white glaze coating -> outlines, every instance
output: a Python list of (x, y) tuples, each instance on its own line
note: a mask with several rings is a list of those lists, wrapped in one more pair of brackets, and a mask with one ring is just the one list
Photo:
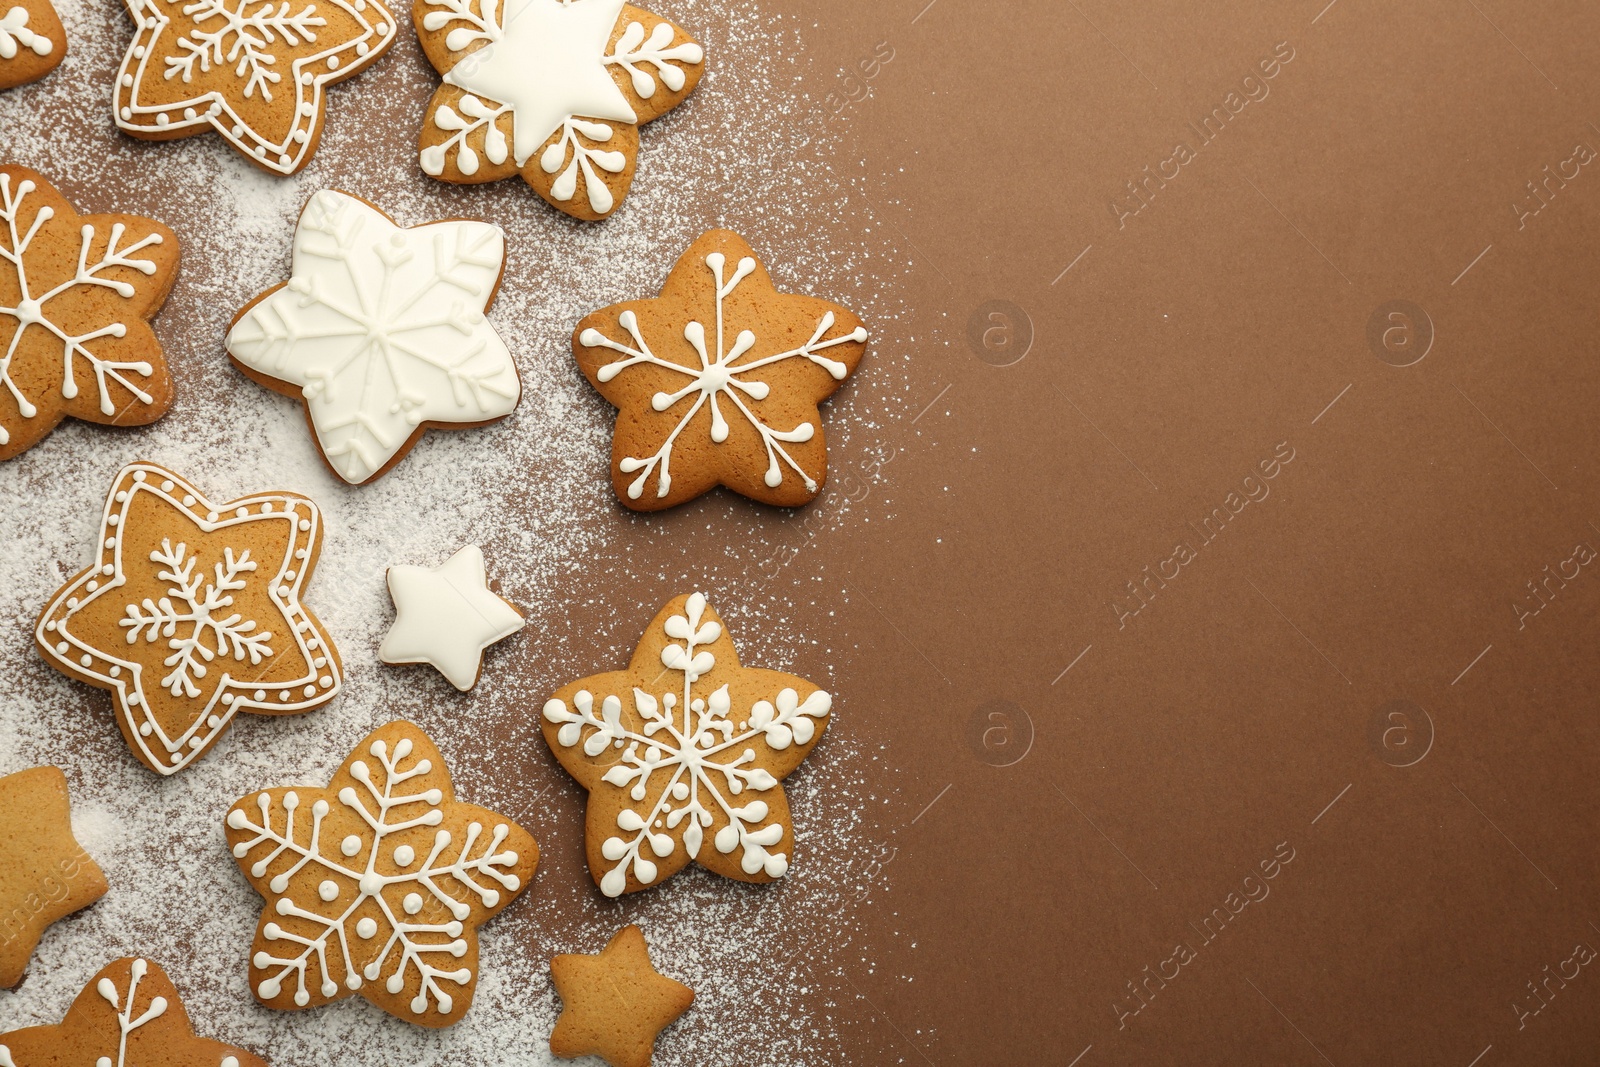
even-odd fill
[(525, 620), (509, 604), (488, 589), (484, 557), (478, 545), (466, 545), (438, 567), (396, 566), (388, 569), (387, 584), (396, 608), (396, 619), (379, 649), (379, 657), (388, 664), (429, 663), (441, 672), (458, 690), (467, 691), (477, 681), (484, 649), (522, 629)]
[[(305, 559), (316, 543), (322, 517), (315, 505), (301, 497), (265, 493), (234, 501), (222, 512), (196, 488), (160, 467), (135, 462), (119, 472), (102, 512), (94, 566), (60, 589), (41, 617), (35, 635), (44, 654), (74, 675), (93, 679), (111, 690), (118, 714), (148, 764), (167, 776), (189, 765), (243, 708), (261, 708), (277, 713), (310, 709), (331, 699), (341, 689), (341, 672), (299, 599), (306, 577)], [(283, 526), (283, 555), (276, 559), (247, 558), (249, 550), (226, 549), (222, 558), (197, 562), (184, 543), (134, 528), (126, 519), (139, 496), (149, 495), (202, 532), (275, 524)], [(74, 617), (102, 597), (117, 598), (132, 568), (158, 569), (171, 591), (158, 602), (128, 603), (119, 607), (127, 643), (120, 648), (101, 649), (74, 631)], [(272, 587), (279, 617), (271, 619), (212, 618), (212, 611), (228, 611), (232, 592), (248, 583)], [(306, 671), (286, 681), (235, 680), (229, 666), (259, 664), (269, 650), (295, 649)], [(193, 707), (186, 730), (169, 736), (150, 709), (151, 683)], [(135, 653), (159, 641), (171, 652), (152, 667), (163, 673), (150, 679)]]
[(311, 197), (296, 229), (291, 280), (253, 305), (230, 330), (226, 343), (229, 354), (247, 367), (300, 387), (322, 450), (342, 478), (355, 485), (367, 481), (388, 464), (423, 423), (481, 423), (508, 415), (521, 397), (520, 381), (510, 352), (483, 314), (501, 275), (505, 243), (499, 228), (482, 222), (446, 221), (404, 230), (368, 204), (338, 191), (322, 191)]
[[(55, 45), (51, 39), (29, 28), (30, 13), (22, 6), (13, 6), (0, 17), (0, 61), (14, 59), (24, 48), (39, 56), (48, 56), (54, 51)], [(0, 1059), (0, 1067), (4, 1067), (4, 1061)], [(0, 1052), (4, 1052), (4, 1047), (0, 1045)]]

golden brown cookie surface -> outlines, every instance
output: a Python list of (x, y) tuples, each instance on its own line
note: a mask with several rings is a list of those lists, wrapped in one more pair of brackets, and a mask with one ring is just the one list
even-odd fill
[(0, 1067), (49, 1067), (82, 1064), (106, 1067), (267, 1067), (266, 1061), (241, 1048), (195, 1035), (186, 1011), (171, 980), (160, 966), (140, 958), (123, 958), (105, 966), (78, 995), (61, 1024), (27, 1028), (0, 1034)]
[(321, 512), (311, 500), (293, 493), (269, 492), (216, 504), (178, 474), (141, 461), (124, 468), (115, 479), (102, 513), (93, 563), (57, 591), (37, 622), (35, 644), (47, 663), (66, 674), (112, 693), (120, 727), (135, 757), (157, 773), (172, 774), (196, 760), (218, 740), (237, 713), (282, 714), (310, 711), (339, 693), (342, 667), (334, 644), (300, 598), (315, 568), (322, 540)]
[(438, 1028), (458, 1022), (470, 1005), (478, 978), (478, 927), (498, 913), (525, 888), (538, 863), (538, 847), (529, 833), (494, 812), (457, 800), (448, 769), (436, 745), (416, 725), (398, 720), (376, 730), (358, 745), (326, 786), (265, 789), (238, 800), (226, 816), (227, 839), (238, 865), (266, 901), (251, 954), (249, 983), (260, 1001), (283, 1011), (316, 1007), (357, 993), (399, 1019)]
[(619, 501), (635, 510), (659, 510), (690, 500), (720, 484), (752, 499), (779, 506), (800, 506), (814, 499), (826, 481), (827, 462), (819, 406), (854, 370), (865, 352), (866, 330), (847, 308), (817, 298), (779, 293), (743, 237), (717, 229), (702, 236), (680, 257), (658, 297), (614, 305), (585, 317), (573, 333), (573, 347), (580, 369), (600, 393), (619, 409), (613, 438), (612, 479)]
[(795, 770), (819, 740), (829, 720), (832, 696), (804, 679), (780, 672), (740, 666), (731, 636), (700, 593), (671, 600), (651, 623), (626, 670), (597, 675), (564, 686), (544, 705), (542, 730), (558, 760), (590, 793), (586, 819), (586, 847), (592, 878), (608, 898), (654, 886), (695, 860), (714, 873), (746, 882), (771, 882), (786, 873), (793, 855), (793, 826), (781, 780)]
[(564, 1005), (550, 1039), (551, 1051), (565, 1059), (597, 1054), (613, 1067), (649, 1067), (657, 1035), (690, 1008), (695, 993), (686, 986), (657, 972), (650, 959), (647, 944), (638, 926), (629, 925), (618, 932), (598, 955), (564, 954), (551, 959), (552, 978)]
[(39, 80), (59, 65), (68, 50), (65, 32), (49, 0), (0, 0), (0, 90)]
[(145, 425), (164, 415), (172, 401), (172, 385), (159, 344), (147, 321), (160, 309), (177, 275), (179, 249), (171, 230), (159, 222), (128, 214), (80, 215), (40, 174), (20, 166), (0, 166), (0, 460), (14, 458), (42, 439), (66, 416), (111, 425)]
[(60, 768), (44, 765), (0, 778), (0, 853), (7, 858), (0, 866), (0, 989), (17, 986), (45, 927), (89, 905), (104, 895), (108, 887), (104, 874), (73, 837), (67, 782)]
[(419, 141), (421, 169), (435, 177), (460, 184), (493, 181), (518, 173), (552, 206), (578, 219), (597, 220), (609, 216), (632, 184), (639, 145), (638, 128), (681, 103), (697, 85), (703, 69), (703, 49), (680, 28), (655, 14), (617, 0), (504, 0), (413, 0), (413, 17), (425, 54), (445, 80), (428, 104)]
[(137, 28), (119, 70), (113, 104), (115, 120), (121, 130), (144, 140), (172, 140), (214, 130), (253, 163), (275, 174), (293, 174), (307, 163), (317, 147), (325, 116), (324, 88), (355, 75), (387, 51), (395, 39), (396, 21), (379, 0), (124, 0)]

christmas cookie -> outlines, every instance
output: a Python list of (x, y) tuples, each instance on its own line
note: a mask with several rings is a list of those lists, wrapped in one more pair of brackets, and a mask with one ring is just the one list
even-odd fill
[(66, 416), (111, 425), (144, 425), (164, 415), (172, 401), (172, 386), (159, 344), (147, 321), (162, 305), (177, 275), (179, 247), (170, 229), (152, 219), (120, 214), (81, 216), (41, 175), (20, 166), (0, 166), (0, 388), (0, 460), (16, 457), (43, 438)]
[(564, 1005), (549, 1042), (553, 1053), (562, 1058), (597, 1055), (613, 1067), (649, 1067), (655, 1042), (660, 1032), (688, 1010), (695, 996), (690, 988), (655, 971), (644, 938), (638, 926), (629, 925), (618, 932), (598, 955), (564, 954), (551, 959), (552, 979)]
[(634, 510), (657, 511), (689, 500), (720, 484), (760, 502), (783, 506), (803, 505), (816, 497), (826, 479), (826, 454), (818, 404), (833, 394), (862, 358), (868, 333), (847, 309), (819, 298), (780, 294), (743, 237), (718, 229), (701, 236), (677, 262), (658, 298), (621, 303), (591, 314), (574, 330), (573, 347), (581, 371), (618, 411), (612, 453), (612, 480), (620, 501)]
[(572, 217), (595, 221), (609, 215), (631, 187), (639, 144), (638, 127), (676, 107), (696, 87), (702, 73), (703, 49), (679, 28), (652, 13), (615, 0), (413, 0), (413, 17), (425, 54), (445, 80), (428, 104), (419, 143), (421, 168), (431, 176), (459, 184), (493, 181), (518, 173), (543, 199)]
[(115, 121), (121, 130), (143, 140), (167, 141), (191, 136), (213, 129), (253, 163), (275, 174), (291, 175), (308, 163), (318, 144), (325, 114), (324, 87), (354, 76), (388, 50), (395, 38), (395, 20), (377, 0), (124, 0), (137, 29), (120, 67), (113, 100)]
[(321, 513), (311, 500), (287, 492), (261, 493), (217, 505), (178, 475), (150, 463), (135, 462), (119, 472), (104, 505), (92, 564), (59, 589), (37, 622), (36, 645), (48, 663), (65, 674), (112, 692), (120, 727), (136, 758), (163, 776), (187, 767), (218, 740), (237, 713), (283, 714), (308, 711), (330, 700), (340, 690), (340, 656), (319, 622), (300, 602), (315, 567), (322, 539)]
[(240, 869), (266, 900), (250, 960), (250, 985), (264, 1005), (287, 1010), (314, 1007), (357, 993), (392, 1015), (423, 1026), (442, 1027), (457, 1022), (468, 1009), (477, 983), (478, 927), (498, 913), (525, 888), (538, 862), (538, 847), (529, 833), (494, 812), (456, 800), (448, 769), (437, 747), (417, 726), (400, 720), (377, 729), (357, 746), (326, 787), (273, 788), (239, 799), (226, 816), (227, 838)]
[(0, 778), (0, 854), (7, 858), (0, 866), (0, 988), (14, 988), (20, 980), (45, 927), (97, 901), (108, 889), (105, 876), (72, 835), (66, 777), (58, 768), (44, 765)]
[(194, 1067), (267, 1067), (267, 1062), (243, 1049), (196, 1035), (174, 985), (160, 966), (140, 958), (123, 958), (105, 966), (75, 999), (62, 1024), (27, 1028), (0, 1034), (0, 1067)]
[(523, 628), (524, 620), (511, 605), (488, 589), (484, 558), (477, 545), (467, 545), (438, 567), (399, 566), (388, 569), (387, 582), (398, 616), (379, 649), (379, 658), (388, 664), (429, 663), (459, 690), (467, 691), (478, 681), (484, 649)]
[(717, 874), (749, 882), (770, 882), (786, 873), (793, 853), (793, 828), (781, 780), (797, 768), (819, 740), (829, 720), (831, 696), (804, 679), (775, 671), (741, 667), (731, 638), (701, 593), (675, 598), (654, 619), (625, 670), (592, 676), (562, 688), (544, 705), (542, 730), (558, 761), (588, 792), (586, 849), (592, 877), (606, 896), (615, 897), (657, 884), (694, 860)]
[(49, 0), (0, 0), (0, 90), (39, 80), (59, 65), (66, 53), (66, 37), (62, 26)]
[(450, 220), (404, 229), (375, 207), (343, 192), (321, 191), (308, 201), (295, 232), (291, 279), (256, 298), (236, 316), (225, 342), (232, 363), (259, 384), (304, 402), (313, 437), (333, 471), (350, 484), (364, 484), (384, 474), (416, 444), (425, 429), (478, 427), (508, 416), (520, 399), (521, 387), (514, 360), (484, 314), (496, 295), (504, 264), (504, 236), (497, 227), (482, 222)]

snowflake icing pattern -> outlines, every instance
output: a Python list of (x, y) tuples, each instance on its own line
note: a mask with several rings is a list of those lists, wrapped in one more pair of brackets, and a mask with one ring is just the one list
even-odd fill
[[(94, 216), (81, 217), (38, 175), (14, 166), (0, 169), (0, 270), (12, 273), (16, 296), (11, 304), (0, 303), (0, 337), (10, 328), (0, 360), (0, 382), (14, 410), (0, 414), (0, 459), (15, 456), (44, 436), (65, 414), (100, 422), (142, 424), (161, 416), (170, 401), (170, 389), (158, 344), (144, 320), (160, 306), (176, 272), (176, 248), (165, 228), (148, 220), (131, 220), (150, 231), (130, 240), (129, 225)], [(80, 367), (92, 374), (95, 396), (80, 399)], [(51, 380), (50, 389), (28, 393), (18, 381)], [(50, 267), (70, 255), (76, 266), (71, 276)], [(72, 317), (89, 327), (79, 332), (63, 324)], [(60, 370), (43, 373), (46, 362)]]
[[(590, 678), (561, 690), (543, 709), (545, 735), (561, 763), (591, 790), (591, 826), (596, 804), (619, 831), (590, 850), (591, 871), (605, 896), (614, 897), (652, 885), (694, 860), (721, 874), (752, 881), (770, 881), (786, 874), (790, 853), (777, 848), (793, 833), (780, 781), (803, 760), (825, 729), (832, 696), (791, 675), (740, 668), (730, 638), (700, 593), (676, 599), (658, 615), (627, 672)], [(681, 677), (681, 687), (658, 694), (645, 688), (662, 675), (661, 666)], [(760, 699), (741, 700), (742, 694), (765, 693)], [(625, 699), (615, 690), (632, 689)]]
[(267, 900), (251, 961), (251, 984), (262, 1002), (284, 1009), (315, 1006), (356, 993), (396, 1016), (431, 1027), (455, 1023), (470, 1003), (477, 962), (477, 928), (524, 889), (538, 862), (538, 847), (527, 832), (488, 810), (457, 802), (441, 755), (425, 734), (409, 723), (397, 722), (378, 729), (358, 746), (325, 789), (279, 787), (238, 800), (227, 816), (228, 839), (240, 867)]
[(378, 475), (413, 445), (424, 424), (482, 424), (510, 414), (522, 390), (512, 356), (484, 315), (500, 276), (505, 242), (498, 228), (481, 222), (449, 221), (402, 230), (379, 211), (349, 195), (325, 190), (310, 199), (296, 232), (292, 278), (242, 311), (226, 340), (229, 354), (243, 369), (282, 383), (307, 403), (320, 446), (335, 470), (349, 483), (363, 483)]

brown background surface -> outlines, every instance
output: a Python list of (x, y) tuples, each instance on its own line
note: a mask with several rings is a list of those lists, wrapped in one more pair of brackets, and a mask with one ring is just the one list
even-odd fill
[[(530, 636), (488, 660), (487, 735), (451, 724), (466, 709), (438, 679), (388, 672), (374, 722), (404, 712), (458, 741), (458, 782), (503, 775), (499, 743), (528, 739), (541, 691), (621, 662), (657, 606), (692, 582), (706, 585), (755, 659), (822, 680), (841, 698), (831, 736), (796, 777), (815, 806), (800, 840), (848, 846), (787, 900), (827, 903), (770, 930), (770, 954), (789, 959), (787, 1009), (827, 1033), (802, 1054), (773, 1054), (727, 1005), (695, 1024), (740, 1036), (727, 1062), (1158, 1064), (1582, 1064), (1600, 1058), (1600, 974), (1529, 989), (1600, 935), (1595, 778), (1600, 578), (1590, 564), (1540, 602), (1528, 588), (1585, 544), (1598, 547), (1594, 244), (1600, 236), (1600, 173), (1586, 165), (1533, 216), (1530, 183), (1600, 138), (1600, 8), (1575, 0), (1313, 0), (1162, 4), (766, 1), (758, 29), (738, 31), (729, 13), (654, 5), (726, 52), (770, 50), (788, 138), (743, 170), (716, 147), (717, 68), (687, 107), (646, 134), (632, 212), (609, 236), (650, 219), (664, 234), (629, 274), (566, 299), (566, 319), (649, 291), (697, 230), (721, 222), (752, 235), (782, 284), (852, 304), (875, 328), (869, 361), (827, 413), (833, 482), (811, 511), (787, 517), (718, 495), (645, 521), (605, 503), (606, 407), (566, 382), (597, 485), (570, 523), (589, 530), (583, 562), (541, 576), (561, 594), (533, 605)], [(579, 856), (578, 795), (544, 752), (522, 749), (531, 797), (504, 783), (476, 785), (536, 833), (545, 851), (537, 907), (583, 914), (531, 950), (597, 949), (618, 920), (595, 901)], [(309, 178), (386, 201), (334, 129), (356, 99), (374, 109), (377, 152), (409, 185), (416, 115), (433, 84), (412, 38), (333, 98), (328, 138)], [(191, 398), (263, 406), (266, 395), (222, 376), (219, 327), (252, 291), (207, 274), (201, 238), (160, 327)], [(427, 216), (517, 213), (563, 242), (555, 255), (514, 241), (530, 270), (582, 277), (590, 239), (512, 183), (464, 192), (427, 188)], [(96, 700), (26, 660), (24, 619), (5, 638), (31, 698), (100, 715), (87, 780), (127, 759)], [(207, 763), (298, 736), (334, 765), (364, 730), (307, 722), (240, 723)], [(48, 448), (141, 453), (145, 440), (75, 427), (35, 450), (35, 466), (2, 471), (9, 507), (49, 480)], [(1191, 129), (1283, 42), (1294, 56), (1208, 145)], [(170, 201), (172, 193), (86, 172), (60, 181), (84, 211)], [(1209, 544), (1194, 528), (1279, 449), (1294, 456)], [(1197, 929), (1277, 849), (1294, 856), (1212, 942)], [(1111, 205), (1182, 141), (1196, 156), (1121, 224)], [(525, 368), (524, 420), (566, 356), (555, 314)], [(91, 143), (125, 161), (176, 150), (221, 159), (222, 145), (134, 146), (90, 114)], [(713, 152), (702, 181), (656, 189), (650, 172), (667, 150)], [(514, 525), (479, 533), (513, 600), (519, 542)], [(1182, 544), (1196, 555), (1143, 604), (1130, 588)], [(868, 264), (854, 283), (801, 256), (844, 243)], [(115, 465), (111, 455), (61, 506), (92, 507)], [(1132, 991), (1182, 943), (1195, 955), (1173, 978)], [(1411, 302), (1385, 347), (1368, 323), (1395, 300)], [(267, 485), (189, 470), (219, 497)], [(519, 522), (572, 501), (541, 497), (535, 470)], [(69, 561), (89, 534), (84, 513), (55, 540)], [(661, 1062), (719, 1062), (683, 1036)], [(637, 907), (685, 909), (700, 899), (683, 889)], [(267, 229), (268, 261), (286, 262), (287, 229)], [(29, 740), (11, 762), (57, 758), (50, 744)], [(220, 292), (213, 308), (190, 319), (169, 309)], [(821, 824), (845, 808), (854, 820), (847, 842)], [(677, 968), (737, 968), (685, 952)], [(429, 463), (428, 441), (391, 478)], [(248, 789), (284, 778), (249, 767)]]

